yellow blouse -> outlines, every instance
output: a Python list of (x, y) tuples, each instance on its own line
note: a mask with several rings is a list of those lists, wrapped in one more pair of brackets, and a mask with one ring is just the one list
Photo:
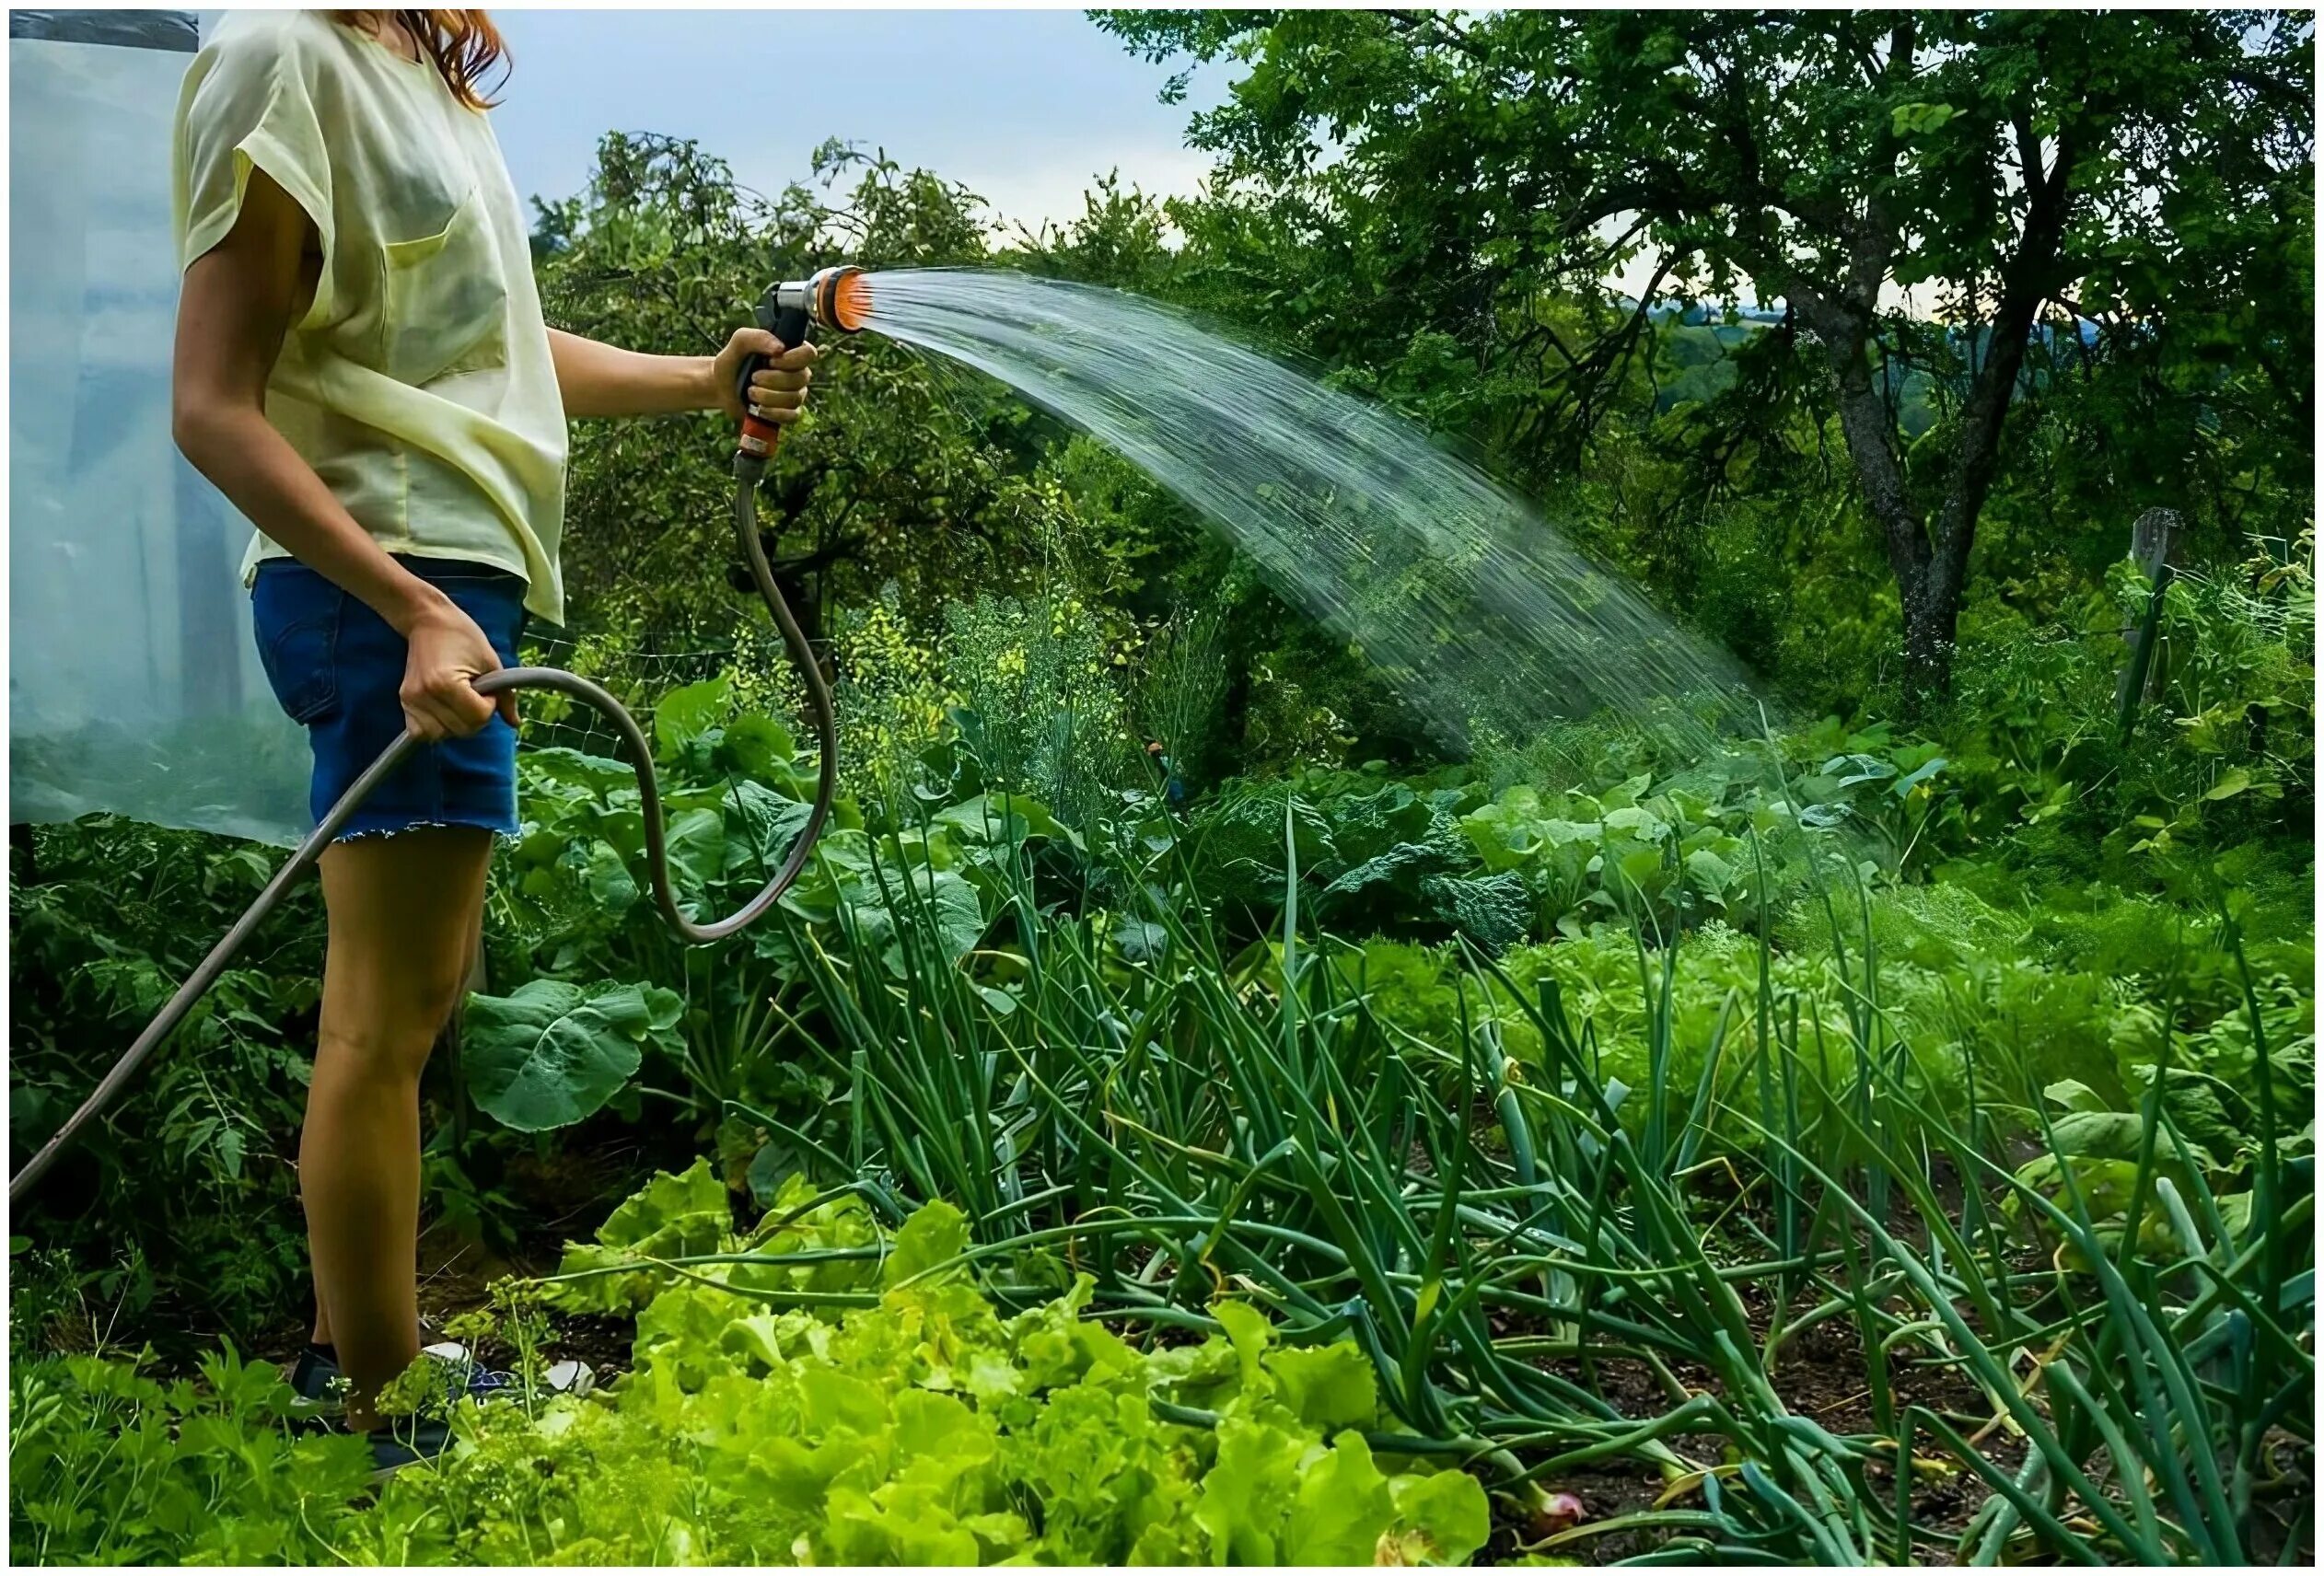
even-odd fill
[[(308, 214), (321, 242), (322, 264), (312, 304), (288, 335), (267, 388), (266, 413), (362, 526), (389, 551), (482, 562), (525, 577), (528, 610), (553, 623), (564, 619), (559, 557), (567, 432), (518, 203), (487, 115), (460, 104), (436, 68), (308, 10), (229, 13), (191, 66), (180, 97), (175, 140), (175, 225), (184, 268), (231, 231), (252, 168), (262, 169)], [(245, 574), (285, 550), (259, 535), (245, 558)]]

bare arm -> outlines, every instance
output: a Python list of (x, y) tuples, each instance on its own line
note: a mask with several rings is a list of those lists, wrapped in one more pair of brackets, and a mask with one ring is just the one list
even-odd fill
[(715, 357), (657, 355), (625, 350), (553, 329), (548, 333), (560, 392), (567, 418), (654, 415), (723, 409), (738, 422), (742, 413), (734, 386), (744, 357), (756, 353), (775, 358), (754, 377), (754, 411), (778, 426), (798, 420), (817, 352), (808, 344), (782, 353), (774, 336), (758, 329), (738, 330)]
[[(470, 681), (501, 665), (481, 630), (438, 589), (408, 572), (377, 544), (264, 415), (265, 387), (289, 328), (311, 294), (320, 249), (311, 222), (296, 202), (261, 170), (251, 173), (242, 208), (229, 235), (186, 270), (172, 360), (173, 437), (189, 460), (273, 541), (372, 608), (405, 637), (411, 652), (401, 698), (409, 725), (428, 739), (473, 734), (490, 721), (495, 703), (476, 694)], [(514, 722), (514, 692), (500, 698), (502, 713)]]

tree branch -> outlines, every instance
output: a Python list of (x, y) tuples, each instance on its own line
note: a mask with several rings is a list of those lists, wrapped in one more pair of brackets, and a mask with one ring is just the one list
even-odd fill
[(1392, 29), (1411, 40), (1453, 49), (1482, 64), (1490, 64), (1489, 54), (1470, 38), (1459, 29), (1456, 21), (1441, 13), (1404, 11), (1382, 12), (1383, 18)]

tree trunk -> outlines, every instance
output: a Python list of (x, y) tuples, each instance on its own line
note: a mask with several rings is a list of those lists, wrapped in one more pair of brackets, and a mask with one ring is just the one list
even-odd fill
[(1935, 566), (1900, 586), (1904, 630), (1904, 701), (1909, 714), (1949, 695), (1959, 599), (1958, 576), (1939, 576)]
[(1909, 494), (1903, 469), (1892, 445), (1893, 424), (1869, 361), (1869, 308), (1840, 305), (1807, 289), (1795, 294), (1801, 318), (1822, 343), (1845, 443), (1868, 510), (1882, 532), (1886, 552), (1898, 585), (1904, 625), (1904, 698), (1909, 712), (1948, 692), (1959, 597), (1976, 513), (1956, 488), (1940, 516), (1940, 530), (1935, 534)]
[[(1878, 523), (1900, 591), (1905, 638), (1904, 702), (1908, 715), (1949, 693), (1958, 611), (1976, 527), (1999, 465), (2002, 435), (2039, 306), (2056, 286), (2057, 262), (2070, 207), (2068, 184), (2076, 150), (2072, 134), (2061, 135), (2053, 168), (2042, 171), (2039, 143), (2028, 113), (2013, 121), (2028, 206), (2019, 242), (2004, 266), (1981, 365), (1978, 364), (1961, 411), (1959, 434), (1933, 518), (1914, 504), (1894, 442), (1895, 429), (1883, 389), (1876, 386), (1870, 356), (1878, 288), (1893, 260), (1896, 234), (1877, 203), (1868, 203), (1846, 279), (1826, 288), (1795, 278), (1785, 295), (1822, 345), (1847, 446), (1870, 513)], [(1975, 326), (1967, 326), (1973, 362)]]

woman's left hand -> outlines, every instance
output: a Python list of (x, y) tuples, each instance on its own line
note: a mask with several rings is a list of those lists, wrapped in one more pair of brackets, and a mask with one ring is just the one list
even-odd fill
[(750, 413), (762, 421), (783, 427), (800, 419), (818, 352), (812, 343), (803, 343), (785, 351), (773, 333), (757, 328), (738, 329), (715, 360), (713, 373), (721, 405), (730, 418), (739, 422), (745, 413), (736, 386), (744, 360), (755, 354), (771, 358), (752, 377)]

